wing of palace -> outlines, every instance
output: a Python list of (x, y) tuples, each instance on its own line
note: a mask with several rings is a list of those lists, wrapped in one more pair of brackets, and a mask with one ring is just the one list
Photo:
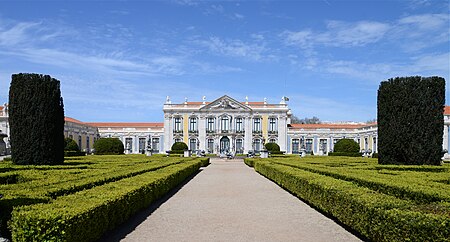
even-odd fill
[[(187, 144), (190, 150), (216, 154), (230, 152), (246, 154), (250, 152), (259, 152), (265, 143), (277, 143), (281, 150), (289, 154), (299, 153), (301, 150), (313, 155), (326, 155), (333, 150), (333, 146), (339, 139), (346, 138), (352, 139), (359, 143), (361, 152), (372, 153), (377, 153), (377, 123), (332, 123), (310, 124), (291, 124), (292, 113), (284, 97), (277, 103), (269, 103), (265, 100), (260, 102), (250, 102), (246, 97), (244, 101), (238, 101), (225, 95), (213, 101), (207, 102), (205, 97), (199, 102), (172, 103), (168, 96), (163, 106), (164, 122), (144, 122), (140, 123), (132, 122), (83, 122), (69, 117), (65, 117), (65, 136), (71, 138), (76, 141), (81, 149), (88, 152), (92, 151), (95, 140), (101, 137), (115, 137), (121, 140), (130, 153), (144, 153), (149, 144), (154, 153), (164, 153), (169, 150), (174, 142), (183, 142)], [(0, 109), (0, 155), (8, 153), (10, 149), (9, 136), (8, 105), (4, 104)], [(445, 106), (444, 116), (443, 150), (449, 150), (450, 106)]]

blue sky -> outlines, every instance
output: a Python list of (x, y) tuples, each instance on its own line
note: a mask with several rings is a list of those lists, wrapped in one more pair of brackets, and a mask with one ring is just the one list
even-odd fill
[[(396, 1), (203, 1), (176, 0), (166, 1), (0, 1), (0, 102), (7, 102), (11, 73), (27, 72), (48, 74), (60, 80), (66, 115), (85, 121), (151, 121), (158, 122), (163, 120), (162, 107), (167, 95), (173, 102), (198, 101), (204, 96), (210, 101), (225, 94), (243, 101), (247, 95), (250, 101), (262, 101), (265, 97), (271, 103), (280, 101), (282, 96), (290, 97), (289, 105), (296, 116), (303, 117), (315, 116), (328, 121), (366, 121), (376, 117), (376, 96), (380, 81), (397, 76), (421, 75), (425, 76), (438, 75), (450, 80), (449, 1), (406, 0)], [(447, 85), (446, 94), (448, 100), (450, 91)]]

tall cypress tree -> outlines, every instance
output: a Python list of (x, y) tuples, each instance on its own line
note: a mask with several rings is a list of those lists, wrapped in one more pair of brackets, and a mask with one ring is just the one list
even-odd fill
[(443, 114), (445, 101), (445, 79), (440, 77), (433, 77), (423, 78), (419, 76), (411, 77), (399, 77), (381, 82), (378, 92), (378, 136), (379, 164), (406, 164), (419, 165), (423, 164), (436, 165), (441, 164), (444, 120)]
[(60, 90), (60, 82), (48, 75), (34, 74), (13, 74), (9, 94), (9, 111), (10, 133), (12, 160), (15, 164), (62, 164), (64, 161), (64, 112), (63, 101)]

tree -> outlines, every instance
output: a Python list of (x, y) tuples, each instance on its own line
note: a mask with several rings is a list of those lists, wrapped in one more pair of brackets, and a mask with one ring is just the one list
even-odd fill
[(187, 144), (183, 142), (176, 142), (172, 145), (171, 149), (171, 153), (176, 154), (183, 154), (184, 150), (187, 150), (188, 148)]
[(95, 155), (119, 155), (124, 153), (124, 146), (122, 142), (117, 138), (101, 138), (97, 140), (94, 142)]
[(444, 119), (443, 115), (445, 99), (445, 79), (440, 77), (431, 77), (425, 78), (418, 76), (411, 77), (399, 77), (381, 82), (378, 92), (378, 138), (379, 164), (410, 164), (419, 165), (424, 164), (437, 165), (441, 165), (441, 154), (442, 150)]
[(49, 165), (54, 164), (62, 164), (64, 161), (64, 112), (63, 101), (60, 90), (60, 82), (48, 75), (34, 74), (21, 74), (13, 74), (9, 94), (9, 110), (10, 134), (12, 161), (16, 164), (33, 164), (38, 165), (45, 164)]
[(64, 151), (75, 151), (79, 152), (80, 150), (78, 145), (73, 139), (69, 138), (65, 138), (65, 146)]
[(334, 152), (351, 153), (359, 153), (360, 149), (358, 143), (351, 139), (347, 139), (343, 138), (345, 139), (340, 139), (334, 146)]
[(294, 115), (292, 115), (291, 118), (291, 123), (294, 124), (320, 124), (321, 122), (319, 118), (315, 116), (311, 117), (313, 118), (308, 118), (306, 117), (302, 119), (301, 119)]

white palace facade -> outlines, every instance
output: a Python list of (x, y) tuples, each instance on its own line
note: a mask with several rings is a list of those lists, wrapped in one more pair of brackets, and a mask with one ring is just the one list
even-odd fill
[[(144, 122), (140, 123), (132, 122), (83, 122), (66, 116), (65, 136), (73, 139), (78, 143), (82, 150), (89, 152), (93, 149), (93, 143), (100, 137), (115, 137), (121, 140), (130, 153), (144, 153), (147, 146), (150, 143), (154, 153), (164, 153), (171, 149), (172, 144), (176, 142), (185, 142), (191, 150), (215, 154), (230, 152), (246, 154), (252, 151), (256, 153), (262, 149), (264, 144), (270, 142), (277, 143), (281, 150), (289, 154), (295, 154), (303, 150), (310, 154), (317, 155), (325, 155), (333, 151), (334, 145), (339, 139), (348, 138), (355, 140), (360, 146), (360, 151), (369, 154), (378, 152), (377, 123), (332, 123), (310, 124), (291, 124), (292, 113), (283, 97), (279, 103), (269, 103), (265, 100), (260, 102), (239, 101), (225, 95), (213, 101), (207, 102), (204, 96), (201, 102), (194, 102), (172, 103), (169, 96), (163, 106), (164, 122)], [(0, 155), (8, 151), (10, 147), (9, 140), (9, 129), (7, 104), (0, 106)], [(443, 150), (449, 150), (450, 106), (446, 106), (444, 112)], [(450, 157), (447, 152), (446, 156)]]

